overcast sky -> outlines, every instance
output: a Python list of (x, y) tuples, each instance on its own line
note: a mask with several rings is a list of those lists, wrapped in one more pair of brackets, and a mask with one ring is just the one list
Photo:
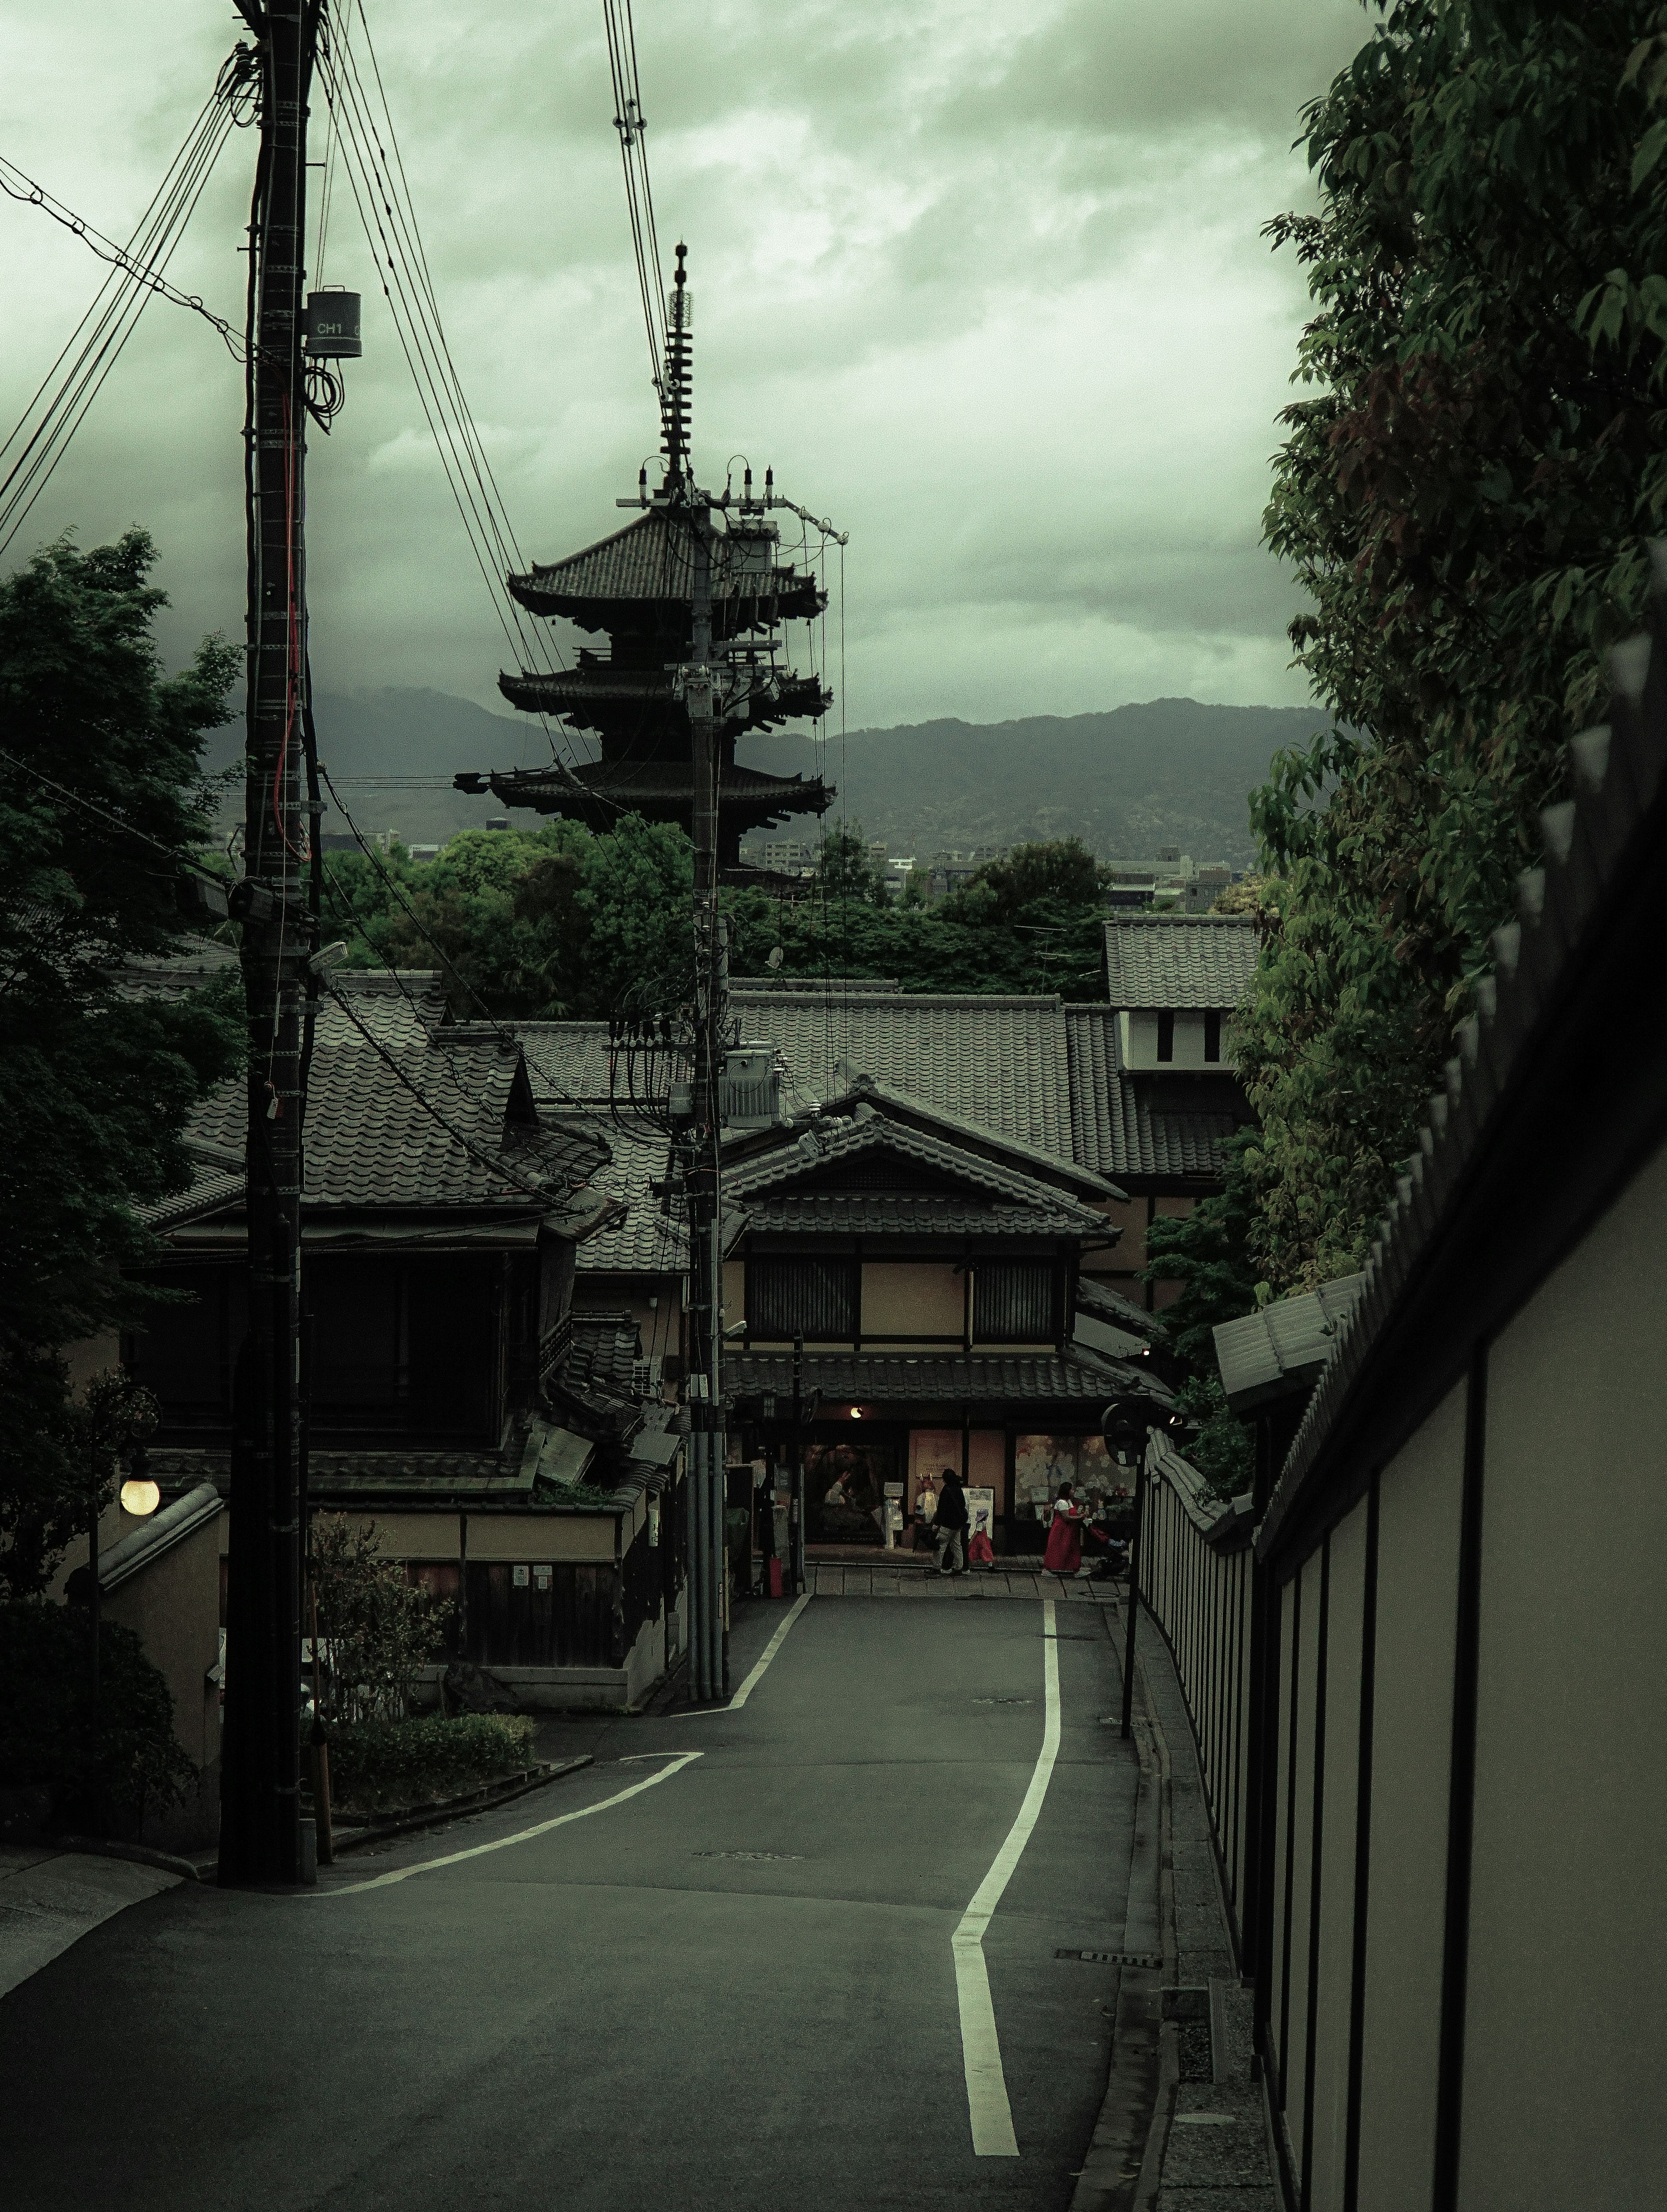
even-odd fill
[[(850, 726), (1093, 710), (1159, 696), (1299, 704), (1305, 690), (1286, 667), (1292, 587), (1257, 544), (1269, 466), (1306, 299), (1291, 255), (1271, 256), (1260, 228), (1308, 193), (1296, 117), (1367, 35), (1359, 0), (637, 0), (638, 50), (662, 246), (688, 239), (697, 306), (696, 458), (709, 481), (735, 450), (848, 531), (845, 708)], [(627, 228), (599, 0), (365, 0), (453, 349), (525, 552), (551, 561), (605, 534), (658, 433)], [(363, 242), (338, 202), (325, 276), (365, 291), (365, 350), (333, 435), (310, 441), (313, 671), (320, 690), (426, 684), (494, 704), (505, 643), (439, 468)], [(240, 374), (206, 325), (154, 302), (12, 553), (73, 526), (88, 544), (138, 520), (158, 538), (175, 654), (208, 629), (241, 635)], [(238, 36), (228, 5), (1, 0), (0, 150), (101, 229), (126, 236)], [(36, 211), (0, 198), (0, 436), (16, 420), (103, 273), (86, 249)], [(253, 137), (234, 134), (170, 274), (235, 321)]]

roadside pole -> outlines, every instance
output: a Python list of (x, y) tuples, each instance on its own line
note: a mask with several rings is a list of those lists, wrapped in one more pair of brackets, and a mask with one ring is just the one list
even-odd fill
[(242, 963), (248, 1019), (247, 1133), (248, 1323), (246, 1410), (232, 1468), (220, 1881), (292, 1883), (301, 1879), (299, 1703), (301, 1606), (300, 1239), (303, 974), (309, 952), (301, 872), (307, 843), (301, 790), (307, 662), (303, 307), (307, 116), (322, 0), (301, 0), (295, 11), (239, 0), (257, 39), (260, 76), (259, 155), (251, 221), (246, 472), (248, 568), (245, 866)]

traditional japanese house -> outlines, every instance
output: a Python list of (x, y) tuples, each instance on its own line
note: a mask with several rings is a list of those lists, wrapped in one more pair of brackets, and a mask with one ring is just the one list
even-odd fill
[[(660, 1674), (676, 1641), (677, 1546), (660, 1543), (660, 1498), (677, 1473), (676, 1417), (646, 1385), (639, 1329), (629, 1311), (573, 1314), (576, 1253), (624, 1209), (595, 1180), (609, 1155), (599, 1132), (554, 1127), (539, 1115), (520, 1048), (496, 1031), (447, 1029), (419, 978), (345, 978), (319, 1011), (308, 1089), (302, 1249), (309, 1506), (374, 1521), (386, 1551), (453, 1607), (446, 1653), (486, 1666), (520, 1702), (534, 1705), (627, 1705)], [(152, 1279), (188, 1298), (160, 1307), (123, 1342), (125, 1362), (159, 1397), (163, 1417), (149, 1459), (166, 1499), (229, 1480), (246, 1285), (240, 1085), (205, 1101), (190, 1134), (202, 1166), (195, 1189), (155, 1212), (169, 1253)], [(155, 970), (134, 988), (174, 986)]]
[(1254, 975), (1260, 939), (1250, 916), (1169, 916), (1118, 913), (1104, 924), (1107, 1002), (1067, 1008), (1075, 1156), (1116, 1181), (1129, 1195), (1110, 1212), (1123, 1231), (1107, 1279), (1128, 1295), (1159, 1308), (1174, 1294), (1171, 1285), (1143, 1283), (1147, 1231), (1154, 1218), (1183, 1216), (1221, 1186), (1226, 1139), (1252, 1118), (1238, 1078), (1232, 1019)]
[[(692, 828), (694, 793), (691, 732), (680, 674), (693, 655), (692, 613), (697, 544), (689, 509), (675, 497), (689, 471), (689, 366), (691, 341), (688, 312), (674, 305), (668, 352), (664, 482), (654, 494), (641, 484), (641, 514), (624, 527), (567, 558), (506, 579), (513, 597), (535, 617), (563, 618), (607, 644), (580, 648), (575, 666), (501, 674), (499, 688), (514, 706), (595, 737), (600, 758), (536, 770), (461, 773), (457, 788), (608, 830), (624, 812)], [(721, 869), (738, 870), (740, 837), (763, 826), (825, 811), (835, 793), (818, 777), (772, 775), (737, 763), (737, 739), (800, 719), (821, 717), (832, 699), (818, 676), (797, 674), (783, 662), (782, 624), (819, 617), (827, 601), (813, 574), (782, 558), (778, 526), (762, 501), (745, 497), (724, 509), (724, 526), (709, 544), (712, 644), (720, 665), (714, 708), (719, 783), (718, 860)], [(673, 302), (689, 301), (680, 246)]]
[(1064, 1479), (1108, 1498), (1121, 1480), (1098, 1433), (1106, 1404), (1132, 1392), (1151, 1396), (1156, 1413), (1168, 1396), (1139, 1358), (1117, 1358), (1075, 1340), (1075, 1281), (1084, 1249), (1105, 1238), (1104, 1180), (1064, 1158), (944, 1113), (863, 1077), (802, 1121), (731, 1139), (726, 1153), (725, 1392), (745, 1446), (782, 1462), (803, 1449), (807, 1542), (877, 1546), (898, 1542), (946, 1468), (962, 1474), (998, 1551), (1041, 1548), (1043, 1509)]

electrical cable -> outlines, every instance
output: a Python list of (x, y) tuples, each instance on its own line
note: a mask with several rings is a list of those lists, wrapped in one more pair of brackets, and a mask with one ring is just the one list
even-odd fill
[(394, 1075), (397, 1080), (416, 1098), (425, 1112), (472, 1157), (527, 1196), (542, 1200), (561, 1194), (523, 1181), (510, 1172), (502, 1156), (489, 1152), (464, 1133), (429, 1097), (399, 1065), (395, 1057), (360, 1018), (343, 994), (326, 980), (323, 989)]
[[(544, 1064), (530, 1053), (516, 1033), (491, 1012), (484, 998), (455, 968), (453, 962), (418, 916), (397, 879), (389, 873), (375, 848), (365, 838), (342, 801), (327, 769), (319, 763), (318, 773), (360, 848), (388, 892), (398, 903), (418, 935), (480, 1010), (482, 1018), (502, 1042), (514, 1045), (539, 1073), (556, 1097), (581, 1113), (588, 1112), (583, 1103), (565, 1091)], [(344, 899), (349, 918), (353, 921), (369, 947), (392, 974), (398, 974), (353, 913), (350, 902)], [(647, 1141), (628, 1132), (633, 1141)]]
[(0, 749), (0, 760), (53, 792), (58, 797), (121, 830), (125, 835), (159, 853), (173, 866), (196, 874), (223, 888), (228, 879), (218, 872), (161, 843), (113, 811), (58, 782), (38, 769)]
[[(125, 248), (81, 224), (81, 220), (15, 170), (30, 189), (10, 196), (45, 207), (113, 264), (111, 272), (0, 450), (0, 459), (23, 441), (0, 486), (0, 551), (11, 542), (65, 453), (149, 301), (159, 294), (201, 311), (217, 328), (221, 324), (199, 302), (166, 283), (166, 270), (239, 115), (245, 80), (237, 58), (249, 50), (240, 47), (226, 66)], [(40, 402), (67, 360), (70, 362), (43, 410)]]

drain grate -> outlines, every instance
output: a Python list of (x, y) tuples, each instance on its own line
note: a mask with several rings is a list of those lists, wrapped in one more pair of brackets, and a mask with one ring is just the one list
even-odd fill
[(1055, 1954), (1056, 1959), (1086, 1963), (1111, 1963), (1144, 1968), (1159, 1968), (1162, 1963), (1160, 1955), (1113, 1950), (1084, 1949), (1061, 1948)]
[(970, 1701), (976, 1705), (1031, 1705), (1036, 1701), (1028, 1698), (1004, 1697), (976, 1697)]
[(751, 1862), (798, 1862), (803, 1855), (761, 1850), (703, 1850), (693, 1853), (697, 1858)]

